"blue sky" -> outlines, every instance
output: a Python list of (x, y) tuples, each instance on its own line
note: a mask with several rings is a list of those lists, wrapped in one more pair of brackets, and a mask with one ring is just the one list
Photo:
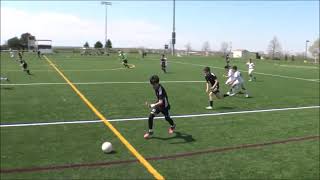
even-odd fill
[[(291, 52), (303, 52), (306, 39), (313, 41), (319, 37), (319, 1), (313, 1), (190, 1), (176, 1), (176, 19), (177, 47), (182, 49), (189, 41), (193, 49), (200, 50), (204, 41), (209, 41), (212, 50), (218, 50), (223, 41), (231, 42), (234, 49), (247, 49), (253, 51), (266, 51), (269, 42), (273, 36), (277, 36), (284, 50)], [(99, 1), (1, 1), (1, 43), (13, 36), (18, 36), (26, 30), (40, 38), (52, 39), (55, 45), (65, 45), (82, 46), (86, 40), (91, 44), (99, 40), (104, 41), (104, 18), (105, 12)], [(161, 48), (169, 41), (172, 30), (172, 1), (112, 1), (112, 6), (108, 8), (108, 35), (113, 42), (114, 46), (123, 47), (143, 47)], [(13, 23), (20, 20), (18, 13), (33, 20), (26, 23)]]

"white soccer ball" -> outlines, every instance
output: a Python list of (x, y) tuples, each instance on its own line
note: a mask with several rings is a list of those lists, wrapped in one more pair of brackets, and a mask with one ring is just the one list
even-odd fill
[(103, 152), (105, 153), (109, 153), (113, 151), (112, 144), (109, 142), (104, 142), (101, 147)]

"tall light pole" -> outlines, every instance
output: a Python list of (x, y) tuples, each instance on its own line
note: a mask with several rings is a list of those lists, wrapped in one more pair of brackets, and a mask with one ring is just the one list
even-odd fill
[(107, 45), (106, 47), (108, 39), (107, 38), (107, 8), (109, 4), (111, 7), (112, 3), (110, 2), (102, 1), (101, 4), (105, 6), (105, 52), (107, 49)]
[(307, 60), (307, 52), (308, 42), (311, 42), (308, 40), (306, 40), (305, 51), (305, 60)]
[(172, 57), (175, 53), (175, 46), (176, 40), (175, 25), (175, 0), (173, 0), (173, 25), (172, 40)]

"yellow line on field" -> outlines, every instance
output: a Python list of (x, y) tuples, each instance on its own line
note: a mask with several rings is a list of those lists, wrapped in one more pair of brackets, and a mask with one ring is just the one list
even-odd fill
[(100, 113), (90, 101), (86, 98), (70, 80), (53, 64), (51, 60), (44, 56), (45, 58), (48, 62), (62, 77), (80, 97), (88, 106), (104, 123), (120, 140), (128, 149), (140, 162), (156, 179), (164, 179), (164, 177), (155, 169), (152, 166), (137, 150), (133, 147), (111, 123)]

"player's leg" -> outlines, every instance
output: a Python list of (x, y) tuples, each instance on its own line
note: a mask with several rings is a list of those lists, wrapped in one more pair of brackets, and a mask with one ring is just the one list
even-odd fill
[(232, 93), (228, 96), (233, 96), (237, 94), (238, 92), (239, 94), (240, 87), (239, 86), (240, 82), (237, 80), (231, 85), (232, 89)]
[(232, 87), (229, 83), (233, 80), (230, 78), (229, 77), (225, 83), (225, 84), (229, 86), (229, 90), (226, 94), (226, 95), (230, 95), (232, 92)]
[(219, 99), (222, 99), (227, 96), (229, 95), (223, 95), (219, 92), (221, 91), (218, 91), (213, 94)]
[(174, 124), (173, 118), (172, 120), (169, 114), (169, 108), (167, 108), (163, 111), (162, 112), (163, 116), (164, 114), (165, 119), (170, 125), (169, 130), (168, 128), (168, 133), (171, 134), (173, 133), (176, 127), (175, 122)]
[(244, 92), (245, 93), (245, 97), (249, 97), (249, 95), (247, 89), (245, 87), (244, 83), (241, 83), (241, 88)]
[(166, 72), (166, 67), (162, 65), (162, 69), (165, 74)]
[(213, 93), (211, 90), (208, 95), (209, 97), (209, 106), (205, 108), (208, 109), (213, 109)]
[(148, 122), (148, 127), (149, 129), (147, 133), (145, 133), (144, 138), (146, 139), (150, 138), (153, 134), (153, 122), (154, 118), (159, 112), (159, 110), (158, 110), (154, 108), (155, 109), (152, 109), (149, 115)]
[(253, 69), (249, 69), (248, 72), (249, 77), (250, 77), (249, 81), (252, 81), (253, 77), (252, 73), (253, 71)]
[(24, 64), (24, 68), (23, 66), (25, 73), (26, 71), (28, 75), (31, 75), (30, 70), (28, 68), (27, 64)]

